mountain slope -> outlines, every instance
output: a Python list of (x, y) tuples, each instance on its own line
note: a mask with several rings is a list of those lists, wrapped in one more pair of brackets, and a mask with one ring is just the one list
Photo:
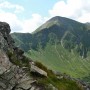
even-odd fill
[[(23, 34), (20, 38), (17, 38), (16, 43), (19, 45), (17, 42), (17, 40), (21, 40), (19, 41), (22, 42), (23, 42), (27, 49), (24, 49), (24, 48), (20, 46), (21, 48), (27, 52), (26, 54), (27, 56), (33, 58), (31, 59), (37, 60), (41, 62), (49, 68), (60, 72), (67, 73), (74, 77), (83, 79), (83, 77), (86, 81), (89, 76), (90, 78), (90, 70), (89, 72), (90, 64), (90, 31), (86, 24), (81, 23), (67, 18), (57, 16), (55, 17), (54, 17), (41, 26), (34, 32), (33, 33), (31, 37), (28, 37), (28, 43), (25, 39)], [(16, 35), (13, 32), (12, 36), (14, 39), (13, 35), (18, 36), (19, 36), (18, 32), (17, 35)], [(25, 41), (26, 43), (24, 43), (24, 39)], [(29, 45), (29, 49), (28, 47), (27, 45)], [(22, 39), (22, 40), (20, 39), (21, 37)], [(21, 43), (19, 44), (23, 45)]]
[[(51, 70), (47, 69), (45, 66), (38, 62), (34, 62), (29, 58), (28, 58), (24, 55), (24, 51), (15, 46), (14, 45), (14, 40), (11, 38), (10, 33), (10, 27), (7, 23), (3, 22), (0, 22), (0, 90), (73, 90), (86, 90), (84, 89), (87, 88), (88, 90), (88, 88), (87, 84), (83, 85), (84, 84), (79, 81), (72, 78), (67, 75), (61, 74), (62, 73), (58, 74), (58, 75)], [(87, 87), (84, 88), (84, 87), (85, 86)]]

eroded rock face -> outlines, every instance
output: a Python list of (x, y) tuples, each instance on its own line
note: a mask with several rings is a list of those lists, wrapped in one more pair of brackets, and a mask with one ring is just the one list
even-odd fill
[(10, 34), (10, 30), (11, 32), (10, 28), (9, 24), (8, 24), (4, 22), (0, 22), (0, 49), (5, 50), (3, 51), (7, 51), (9, 48), (13, 48), (14, 46), (14, 41), (11, 37)]
[(30, 88), (31, 87), (31, 83), (35, 80), (34, 79), (29, 77), (28, 73), (26, 73), (26, 71), (21, 68), (17, 66), (14, 65), (10, 67), (9, 70), (5, 71), (4, 74), (3, 73), (0, 77), (0, 90), (20, 90), (21, 87), (22, 89), (21, 90), (25, 89), (26, 90)]
[(2, 74), (10, 68), (11, 64), (11, 62), (9, 62), (9, 59), (5, 53), (5, 51), (4, 53), (1, 49), (0, 51), (0, 74)]
[(4, 38), (2, 33), (0, 31), (0, 49), (5, 50), (7, 50), (8, 46), (7, 42)]

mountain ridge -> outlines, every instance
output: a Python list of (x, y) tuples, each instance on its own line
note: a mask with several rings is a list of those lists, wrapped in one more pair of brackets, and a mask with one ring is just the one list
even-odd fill
[[(60, 89), (65, 90), (82, 90), (89, 89), (89, 85), (84, 83), (79, 80), (77, 80), (65, 74), (58, 73), (58, 77), (56, 73), (51, 70), (50, 70), (42, 64), (40, 62), (36, 62), (32, 61), (33, 60), (29, 58), (24, 55), (24, 51), (14, 45), (14, 43), (15, 43), (10, 34), (11, 29), (10, 28), (9, 24), (5, 22), (0, 22), (0, 90), (62, 90)], [(20, 35), (22, 36), (21, 33)], [(27, 38), (26, 36), (26, 38), (25, 41)]]
[[(90, 49), (90, 32), (89, 28), (87, 28), (86, 24), (80, 23), (76, 21), (67, 18), (61, 17), (55, 17), (51, 19), (37, 29), (36, 29), (35, 33), (31, 34), (32, 35), (30, 39), (29, 37), (28, 40), (29, 42), (24, 43), (24, 47), (27, 47), (27, 50), (26, 50), (23, 48), (21, 43), (19, 44), (17, 43), (18, 46), (22, 48), (22, 49), (26, 51), (26, 56), (30, 57), (34, 60), (40, 61), (41, 62), (49, 68), (64, 73), (70, 74), (72, 77), (79, 78), (83, 79), (84, 78), (86, 82), (89, 82), (89, 80), (87, 80), (90, 76), (89, 68), (90, 68)], [(20, 37), (24, 40), (22, 40), (18, 38), (21, 42), (24, 42), (25, 39), (23, 34), (23, 37)], [(13, 33), (12, 36), (13, 38)], [(28, 47), (29, 44), (29, 49)], [(54, 22), (55, 20), (55, 24)], [(58, 25), (57, 23), (58, 21)], [(85, 78), (86, 76), (87, 78)]]
[[(80, 22), (65, 17), (56, 16), (50, 19), (48, 21), (46, 21), (47, 22), (42, 25), (38, 28), (33, 33), (38, 32), (38, 30), (40, 30), (40, 29), (44, 29), (46, 26), (48, 28), (54, 24), (55, 24), (59, 26), (63, 25), (63, 26), (70, 26), (68, 25), (70, 23), (70, 24), (73, 24), (74, 23), (75, 24), (76, 23), (85, 25), (83, 23), (80, 23)], [(62, 24), (60, 25), (60, 24)]]

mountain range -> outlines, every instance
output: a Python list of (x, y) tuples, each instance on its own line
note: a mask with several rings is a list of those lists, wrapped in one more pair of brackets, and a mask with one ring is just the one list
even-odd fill
[[(10, 33), (11, 30), (9, 24), (5, 22), (0, 22), (0, 90), (90, 90), (90, 85), (84, 81), (81, 81), (83, 80), (73, 78), (69, 75), (65, 73), (58, 72), (56, 71), (52, 68), (52, 70), (47, 67), (38, 61), (34, 61), (33, 57), (31, 57), (32, 54), (28, 54), (33, 50), (36, 52), (33, 52), (34, 56), (38, 53), (34, 53), (37, 52), (41, 55), (42, 58), (42, 52), (44, 56), (44, 50), (46, 51), (47, 46), (49, 45), (49, 48), (53, 46), (52, 45), (56, 46), (54, 44), (50, 43), (44, 47), (42, 49), (40, 44), (37, 48), (32, 49), (30, 48), (31, 51), (27, 53), (27, 50), (26, 53), (21, 49), (20, 48), (15, 46), (14, 44), (15, 42), (11, 36)], [(48, 52), (50, 51), (48, 49), (47, 53), (50, 55)], [(26, 40), (27, 41), (28, 38), (26, 38)], [(27, 56), (29, 55), (29, 59)], [(53, 64), (52, 60), (51, 63)], [(23, 35), (21, 34), (20, 34), (21, 36)], [(25, 50), (27, 49), (25, 48), (24, 48)], [(50, 67), (51, 65), (51, 64), (49, 65)], [(20, 41), (19, 38), (18, 40)], [(26, 43), (25, 41), (25, 45)], [(48, 63), (46, 64), (48, 65)], [(27, 44), (28, 46), (28, 43)]]
[(56, 72), (63, 73), (65, 73), (71, 76), (72, 77), (77, 78), (81, 78), (79, 79), (86, 81), (84, 82), (90, 83), (90, 23), (81, 23), (74, 20), (72, 20), (68, 18), (57, 16), (52, 18), (38, 28), (32, 33), (12, 33), (11, 35), (15, 42), (15, 44), (18, 48), (19, 47), (25, 51), (25, 55), (35, 61), (39, 61), (40, 62), (46, 66), (50, 69)]

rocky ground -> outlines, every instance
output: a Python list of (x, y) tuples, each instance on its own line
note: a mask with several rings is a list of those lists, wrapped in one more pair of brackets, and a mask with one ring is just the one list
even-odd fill
[[(36, 79), (35, 79), (32, 77), (30, 77), (30, 69), (26, 66), (24, 66), (24, 65), (20, 67), (21, 66), (17, 65), (19, 64), (14, 62), (20, 62), (22, 63), (22, 60), (26, 58), (25, 57), (23, 54), (24, 52), (16, 47), (14, 46), (14, 42), (10, 35), (10, 31), (11, 31), (9, 26), (8, 24), (4, 22), (0, 22), (0, 90), (40, 90), (42, 88), (44, 89), (43, 85), (42, 87), (41, 87), (37, 85), (37, 83)], [(38, 70), (36, 66), (33, 66), (32, 68), (32, 72), (36, 72), (43, 75), (44, 77), (44, 75), (47, 76), (47, 73), (44, 71), (38, 68)], [(15, 59), (17, 60), (21, 60), (19, 61), (14, 61)], [(30, 65), (31, 67), (31, 62), (29, 63)], [(14, 63), (16, 64), (14, 66), (13, 62)], [(10, 61), (11, 59), (11, 63)]]

